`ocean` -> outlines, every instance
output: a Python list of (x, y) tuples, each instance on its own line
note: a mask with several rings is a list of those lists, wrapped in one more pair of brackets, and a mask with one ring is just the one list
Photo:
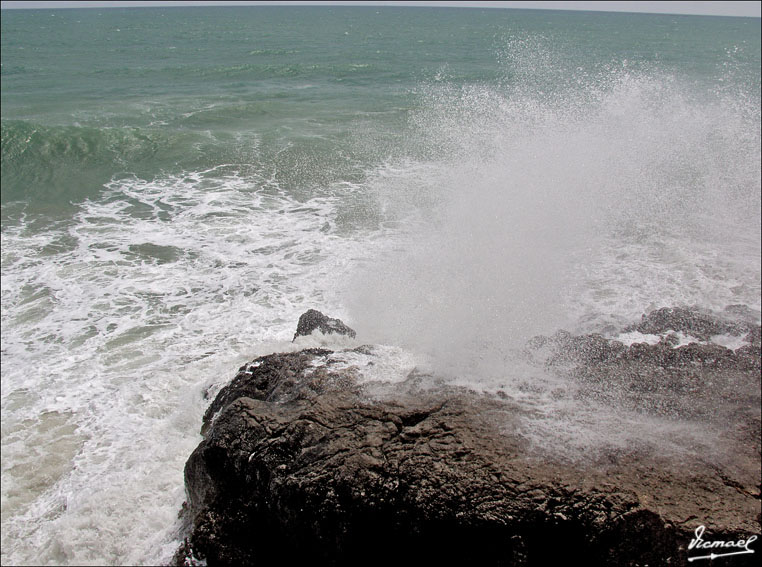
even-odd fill
[(197, 444), (207, 398), (253, 357), (305, 345), (290, 343), (300, 314), (313, 307), (356, 328), (359, 342), (387, 345), (387, 374), (403, 377), (420, 367), (477, 390), (522, 395), (516, 352), (533, 335), (563, 330), (613, 335), (654, 308), (689, 305), (717, 312), (739, 303), (760, 320), (760, 19), (750, 18), (461, 8), (244, 6), (226, 7), (32, 10), (3, 10), (2, 25), (2, 564), (155, 564), (168, 561), (179, 543), (184, 463)]

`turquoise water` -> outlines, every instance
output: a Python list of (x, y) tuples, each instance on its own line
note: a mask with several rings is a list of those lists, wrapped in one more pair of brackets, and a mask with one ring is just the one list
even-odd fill
[[(753, 95), (759, 92), (759, 27), (754, 19), (520, 11), (395, 8), (223, 8), (127, 9), (5, 12), (2, 25), (3, 204), (23, 198), (30, 207), (42, 200), (66, 203), (96, 195), (114, 175), (126, 172), (144, 177), (204, 169), (228, 162), (251, 167), (253, 146), (266, 153), (261, 162), (280, 164), (278, 180), (288, 190), (299, 191), (303, 186), (357, 178), (390, 156), (415, 154), (415, 144), (405, 144), (410, 114), (429, 102), (416, 94), (425, 84), (445, 80), (454, 85), (491, 85), (498, 89), (528, 79), (547, 92), (576, 86), (585, 90), (628, 61), (629, 68), (669, 73), (707, 89), (732, 66), (732, 78)], [(517, 37), (530, 42), (518, 48), (522, 57), (550, 58), (555, 70), (529, 77), (523, 61), (513, 61)], [(293, 170), (304, 159), (316, 166), (300, 175)]]
[(197, 443), (205, 389), (222, 384), (245, 359), (287, 347), (300, 312), (317, 307), (354, 325), (362, 341), (394, 345), (469, 384), (484, 389), (513, 380), (509, 352), (533, 334), (557, 329), (610, 331), (661, 305), (694, 305), (717, 310), (738, 303), (760, 310), (760, 28), (759, 19), (514, 10), (363, 7), (220, 7), (2, 11), (2, 563), (149, 564), (168, 559), (178, 539), (176, 514), (183, 500), (182, 465)]

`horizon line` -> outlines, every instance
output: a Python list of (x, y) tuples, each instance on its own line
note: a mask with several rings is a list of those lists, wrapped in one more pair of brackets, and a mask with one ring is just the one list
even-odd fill
[[(668, 11), (670, 7), (689, 4), (681, 2), (664, 2), (664, 10), (653, 10), (654, 6), (649, 2), (617, 2), (610, 6), (608, 2), (468, 2), (443, 1), (437, 2), (353, 1), (248, 1), (244, 2), (226, 1), (159, 1), (155, 2), (139, 1), (90, 2), (86, 1), (68, 2), (0, 1), (0, 10), (36, 10), (146, 8), (247, 7), (286, 7), (290, 6), (305, 7), (313, 6), (326, 7), (370, 7), (381, 8), (398, 7), (494, 9), (603, 13), (642, 14), (661, 15), (751, 18), (760, 19), (761, 15), (707, 13), (706, 7), (704, 12)], [(755, 5), (762, 10), (762, 2), (739, 2), (733, 4)], [(719, 2), (715, 4), (726, 5), (730, 2)], [(619, 4), (623, 9), (612, 9)], [(644, 9), (638, 9), (637, 3)], [(601, 5), (601, 9), (594, 6)]]

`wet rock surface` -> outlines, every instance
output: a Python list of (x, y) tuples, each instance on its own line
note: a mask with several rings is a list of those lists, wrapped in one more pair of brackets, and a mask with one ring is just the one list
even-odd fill
[(311, 309), (300, 316), (297, 326), (296, 332), (293, 340), (300, 336), (306, 336), (318, 330), (324, 334), (334, 334), (345, 335), (354, 338), (357, 333), (338, 319), (328, 317), (319, 311)]
[(752, 315), (749, 309), (744, 306), (735, 305), (727, 307), (725, 311), (728, 318), (688, 308), (663, 308), (642, 316), (641, 322), (623, 329), (627, 331), (635, 330), (642, 333), (659, 334), (669, 331), (680, 331), (707, 342), (712, 336), (725, 334), (738, 335), (746, 334), (756, 326), (749, 321)]
[[(566, 373), (581, 385), (583, 395), (622, 407), (674, 418), (697, 418), (724, 423), (749, 420), (758, 422), (760, 395), (760, 326), (741, 321), (731, 321), (699, 311), (684, 309), (661, 309), (643, 317), (641, 323), (623, 330), (663, 335), (657, 344), (635, 342), (627, 347), (619, 341), (594, 334), (576, 336), (562, 331), (550, 337), (535, 337), (529, 344), (529, 352), (545, 351), (544, 364)], [(674, 332), (681, 331), (708, 341), (714, 336), (728, 334), (745, 338), (746, 344), (734, 350), (718, 344), (692, 342), (678, 347)], [(759, 447), (759, 436), (744, 441)]]
[[(575, 556), (588, 565), (684, 565), (699, 552), (687, 549), (698, 525), (705, 525), (704, 540), (734, 541), (760, 532), (760, 400), (759, 342), (734, 351), (715, 345), (625, 344), (596, 335), (576, 336), (561, 332), (552, 337), (538, 337), (528, 346), (528, 356), (573, 380), (578, 390), (599, 397), (602, 402), (678, 419), (699, 419), (723, 429), (727, 459), (688, 457), (635, 448), (571, 462), (534, 451), (521, 426), (533, 410), (507, 395), (497, 398), (439, 383), (414, 372), (406, 381), (387, 387), (383, 396), (357, 381), (358, 368), (333, 366), (331, 350), (317, 349), (261, 357), (242, 367), (232, 382), (220, 391), (204, 416), (204, 439), (188, 460), (185, 468), (188, 537), (174, 559), (178, 565), (205, 561), (210, 565), (310, 562), (315, 565), (458, 565), (565, 565)], [(713, 323), (699, 320), (686, 323), (715, 336)], [(751, 565), (756, 554), (733, 556), (733, 565)], [(373, 347), (364, 346), (353, 351), (373, 357)], [(746, 333), (755, 333), (753, 325), (744, 322)]]

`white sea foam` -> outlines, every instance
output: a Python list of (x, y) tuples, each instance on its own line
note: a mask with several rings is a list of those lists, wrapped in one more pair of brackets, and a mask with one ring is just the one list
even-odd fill
[(709, 341), (702, 340), (687, 333), (670, 330), (662, 334), (652, 334), (635, 331), (617, 334), (614, 339), (622, 343), (626, 346), (631, 346), (632, 344), (639, 343), (654, 345), (662, 341), (669, 335), (673, 340), (672, 347), (677, 348), (693, 343), (698, 344), (712, 344), (719, 345), (734, 351), (749, 344), (744, 335), (737, 335), (723, 334), (711, 336)]
[[(405, 381), (410, 375), (422, 363), (421, 359), (410, 352), (395, 346), (383, 345), (373, 345), (363, 349), (357, 349), (357, 343), (352, 344), (356, 348), (345, 348), (347, 341), (331, 338), (327, 340), (322, 336), (318, 339), (320, 346), (327, 346), (336, 350), (329, 355), (316, 357), (313, 362), (314, 366), (325, 367), (332, 371), (355, 370), (354, 375), (358, 384), (373, 383), (400, 383)], [(310, 348), (305, 343), (301, 342), (302, 348)], [(306, 343), (311, 344), (315, 339)]]
[(175, 547), (177, 513), (184, 498), (182, 468), (199, 439), (200, 420), (207, 403), (202, 394), (211, 383), (229, 380), (243, 360), (287, 347), (300, 313), (316, 306), (336, 316), (344, 316), (337, 288), (352, 260), (369, 256), (374, 244), (336, 233), (329, 222), (337, 215), (337, 199), (322, 197), (300, 202), (278, 192), (257, 191), (256, 181), (221, 169), (147, 181), (132, 177), (112, 180), (103, 199), (85, 202), (73, 222), (31, 234), (23, 222), (3, 230), (2, 399), (3, 425), (3, 562), (56, 564), (149, 563), (168, 559)]
[(710, 342), (727, 348), (734, 351), (745, 346), (748, 346), (749, 344), (745, 336), (739, 336), (727, 334), (713, 335)]

